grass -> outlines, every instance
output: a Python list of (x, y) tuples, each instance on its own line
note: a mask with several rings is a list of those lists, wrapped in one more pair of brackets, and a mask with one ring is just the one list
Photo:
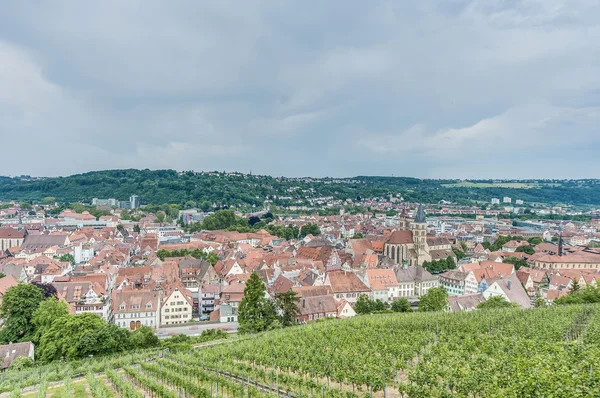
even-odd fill
[(86, 389), (86, 381), (82, 381), (77, 383), (70, 383), (68, 393), (65, 385), (52, 389), (48, 389), (48, 395), (52, 398), (87, 398), (88, 396)]
[(478, 183), (467, 181), (462, 181), (462, 182), (451, 184), (442, 184), (443, 187), (450, 188), (501, 188), (524, 189), (528, 189), (537, 187), (537, 184), (532, 184), (516, 182), (496, 183)]

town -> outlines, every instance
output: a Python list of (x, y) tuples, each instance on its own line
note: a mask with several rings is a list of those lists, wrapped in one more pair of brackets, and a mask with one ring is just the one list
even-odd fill
[[(317, 211), (300, 214), (270, 212), (268, 200), (263, 210), (246, 213), (224, 210), (205, 211), (195, 208), (150, 212), (139, 196), (132, 194), (128, 201), (90, 198), (88, 207), (107, 214), (97, 217), (84, 210), (65, 209), (52, 215), (58, 203), (5, 203), (0, 211), (0, 271), (4, 276), (0, 281), (0, 295), (19, 283), (35, 283), (54, 286), (59, 299), (66, 301), (72, 314), (93, 313), (122, 328), (134, 330), (147, 326), (164, 335), (176, 333), (194, 333), (193, 321), (206, 321), (207, 327), (236, 330), (238, 326), (238, 309), (244, 297), (245, 284), (253, 272), (259, 276), (269, 297), (292, 290), (299, 304), (294, 323), (306, 323), (329, 317), (347, 318), (369, 309), (368, 303), (379, 303), (379, 310), (395, 309), (394, 303), (401, 299), (407, 308), (418, 309), (421, 298), (431, 289), (443, 287), (448, 297), (443, 306), (443, 311), (471, 311), (494, 296), (523, 308), (549, 305), (572, 290), (596, 285), (600, 267), (600, 219), (594, 216), (590, 221), (540, 220), (516, 221), (507, 217), (510, 213), (530, 211), (521, 200), (491, 198), (487, 208), (409, 203), (392, 195), (388, 198), (369, 198), (356, 202), (329, 202), (323, 197), (321, 210), (336, 209), (337, 214), (319, 215)], [(267, 227), (245, 232), (237, 232), (233, 222), (190, 233), (190, 226), (210, 226), (209, 221), (222, 216), (237, 218), (247, 227), (261, 223)], [(537, 215), (568, 215), (558, 207), (536, 207)]]

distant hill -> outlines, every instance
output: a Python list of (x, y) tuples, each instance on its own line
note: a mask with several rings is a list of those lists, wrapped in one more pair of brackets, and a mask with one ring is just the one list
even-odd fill
[(213, 173), (178, 172), (174, 170), (145, 170), (128, 169), (89, 172), (66, 177), (46, 178), (16, 177), (0, 177), (0, 200), (40, 201), (45, 197), (53, 197), (62, 202), (90, 202), (92, 198), (114, 198), (125, 201), (132, 194), (140, 195), (143, 204), (183, 203), (193, 201), (199, 204), (206, 201), (226, 205), (251, 205), (262, 206), (265, 199), (274, 199), (274, 204), (287, 205), (304, 201), (308, 198), (329, 197), (336, 199), (351, 199), (373, 197), (386, 197), (392, 194), (400, 194), (408, 201), (435, 203), (444, 200), (462, 204), (471, 204), (476, 201), (489, 202), (492, 197), (501, 199), (505, 196), (526, 201), (554, 204), (600, 205), (600, 180), (543, 181), (539, 180), (515, 181), (499, 181), (483, 180), (471, 181), (449, 180), (427, 180), (404, 177), (380, 177), (362, 176), (350, 178), (291, 178), (249, 175), (238, 173)]

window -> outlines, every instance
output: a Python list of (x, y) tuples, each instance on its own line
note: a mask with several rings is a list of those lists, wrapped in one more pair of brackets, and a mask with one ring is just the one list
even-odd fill
[(225, 297), (225, 298), (228, 302), (230, 300), (230, 296), (228, 293)]
[(125, 308), (125, 304), (121, 304), (120, 307), (121, 310), (124, 310)]
[(146, 306), (147, 309), (151, 309), (152, 308), (152, 304), (151, 303), (147, 303)]
[(165, 310), (166, 314), (167, 313), (170, 311), (167, 307)]

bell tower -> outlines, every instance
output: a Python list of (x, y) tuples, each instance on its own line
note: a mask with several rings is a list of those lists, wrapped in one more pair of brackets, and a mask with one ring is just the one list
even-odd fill
[(413, 240), (415, 248), (419, 257), (424, 254), (426, 250), (426, 230), (427, 224), (424, 211), (422, 204), (419, 204), (416, 216), (412, 225), (413, 236)]

